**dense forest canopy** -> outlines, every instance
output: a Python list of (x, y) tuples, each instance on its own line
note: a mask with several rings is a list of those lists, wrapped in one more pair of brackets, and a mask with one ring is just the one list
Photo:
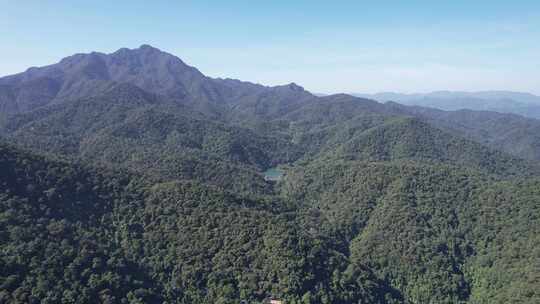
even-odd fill
[[(122, 49), (112, 54), (77, 54), (56, 64), (0, 79), (0, 303), (240, 303), (265, 303), (272, 297), (288, 303), (536, 303), (540, 302), (540, 189), (538, 126), (537, 120), (488, 112), (447, 112), (373, 101), (343, 94), (317, 97), (295, 84), (270, 87), (234, 80), (209, 78), (177, 58), (147, 45), (135, 50)], [(280, 171), (280, 179), (264, 178), (268, 169)]]

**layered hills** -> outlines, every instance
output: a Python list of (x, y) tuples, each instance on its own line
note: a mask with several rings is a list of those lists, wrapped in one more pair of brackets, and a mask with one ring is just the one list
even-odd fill
[(491, 91), (469, 92), (439, 91), (437, 92), (409, 94), (403, 94), (387, 92), (388, 93), (366, 94), (352, 94), (356, 96), (373, 99), (383, 102), (391, 101), (400, 103), (406, 105), (428, 107), (449, 111), (466, 110), (483, 111), (516, 114), (531, 118), (540, 119), (540, 97), (529, 93), (525, 93), (508, 91)]
[[(236, 80), (209, 78), (177, 57), (147, 45), (134, 49), (121, 49), (111, 54), (95, 53), (74, 55), (48, 67), (32, 68), (20, 74), (0, 78), (0, 237), (3, 249), (0, 256), (0, 303), (236, 303), (242, 300), (259, 304), (271, 297), (294, 303), (534, 303), (538, 301), (540, 229), (539, 169), (535, 161), (540, 158), (537, 121), (516, 115), (470, 111), (446, 111), (379, 102), (343, 94), (317, 97), (295, 83), (271, 87)], [(264, 171), (275, 167), (284, 173), (281, 181), (265, 180)]]

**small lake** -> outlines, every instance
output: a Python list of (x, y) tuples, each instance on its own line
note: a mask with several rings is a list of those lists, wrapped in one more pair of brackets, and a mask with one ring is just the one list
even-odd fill
[(272, 181), (278, 181), (282, 179), (283, 175), (283, 171), (277, 168), (271, 168), (264, 172), (264, 176), (265, 180)]

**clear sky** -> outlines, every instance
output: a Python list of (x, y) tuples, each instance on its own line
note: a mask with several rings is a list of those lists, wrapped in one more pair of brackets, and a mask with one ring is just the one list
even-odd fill
[(424, 92), (436, 90), (507, 90), (524, 91), (540, 94), (540, 0), (534, 0), (374, 1), (140, 1), (37, 1), (0, 1), (0, 76), (23, 71), (30, 66), (39, 66), (53, 63), (70, 54), (91, 51), (112, 52), (121, 47), (135, 48), (142, 44), (149, 44), (178, 56), (208, 76), (236, 78), (271, 85), (295, 82), (316, 93), (397, 91), (402, 92)]

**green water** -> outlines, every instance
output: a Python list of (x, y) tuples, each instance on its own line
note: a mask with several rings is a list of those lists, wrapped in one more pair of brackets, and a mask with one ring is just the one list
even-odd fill
[(281, 180), (283, 176), (283, 172), (280, 169), (276, 168), (271, 168), (264, 172), (265, 179), (268, 180), (273, 181), (277, 181)]

